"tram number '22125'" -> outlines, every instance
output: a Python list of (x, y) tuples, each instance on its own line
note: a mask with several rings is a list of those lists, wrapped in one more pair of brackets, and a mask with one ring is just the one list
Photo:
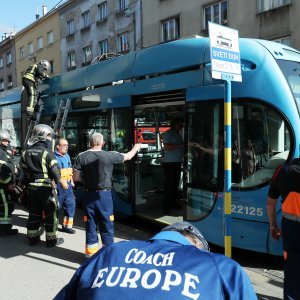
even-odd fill
[(239, 205), (233, 205), (235, 204), (231, 205), (231, 211), (232, 213), (241, 214), (256, 216), (263, 216), (263, 208), (255, 207), (251, 207)]

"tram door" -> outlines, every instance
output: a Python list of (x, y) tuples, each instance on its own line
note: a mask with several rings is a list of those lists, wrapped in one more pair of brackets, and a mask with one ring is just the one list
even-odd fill
[[(164, 189), (164, 170), (163, 166), (164, 154), (164, 145), (163, 141), (165, 132), (170, 129), (170, 123), (173, 118), (178, 117), (184, 118), (184, 107), (181, 103), (158, 105), (143, 104), (134, 106), (134, 139), (135, 143), (141, 143), (142, 147), (138, 154), (135, 176), (135, 211), (137, 215), (153, 220), (164, 223), (170, 223), (178, 220), (182, 220), (182, 193), (182, 178), (180, 181), (178, 199), (174, 199), (174, 205), (168, 214), (163, 213)], [(183, 135), (183, 129), (181, 134)]]

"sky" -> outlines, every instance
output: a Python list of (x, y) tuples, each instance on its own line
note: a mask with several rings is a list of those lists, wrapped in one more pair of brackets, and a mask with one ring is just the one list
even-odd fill
[(37, 12), (42, 16), (42, 6), (45, 5), (48, 11), (53, 8), (58, 4), (60, 4), (65, 1), (57, 0), (1, 0), (0, 19), (0, 42), (2, 36), (4, 32), (8, 32), (9, 29), (15, 30), (17, 32), (23, 29), (32, 23), (36, 20), (35, 16)]

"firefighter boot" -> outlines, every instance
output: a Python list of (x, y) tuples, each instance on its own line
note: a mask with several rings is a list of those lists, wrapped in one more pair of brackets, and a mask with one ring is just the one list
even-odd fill
[(64, 239), (62, 238), (55, 238), (57, 239), (46, 240), (46, 247), (50, 248), (53, 247), (58, 246), (64, 243)]

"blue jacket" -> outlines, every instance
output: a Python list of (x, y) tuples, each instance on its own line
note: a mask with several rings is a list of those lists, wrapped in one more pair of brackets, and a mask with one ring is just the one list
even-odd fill
[(239, 264), (225, 256), (200, 250), (194, 246), (182, 235), (174, 231), (166, 231), (159, 233), (147, 241), (139, 241), (119, 242), (103, 248), (82, 265), (76, 272), (69, 284), (64, 287), (54, 299), (82, 299), (86, 300), (93, 299), (123, 299), (150, 300), (159, 299), (199, 299), (203, 300), (232, 299), (258, 299), (248, 277)]

